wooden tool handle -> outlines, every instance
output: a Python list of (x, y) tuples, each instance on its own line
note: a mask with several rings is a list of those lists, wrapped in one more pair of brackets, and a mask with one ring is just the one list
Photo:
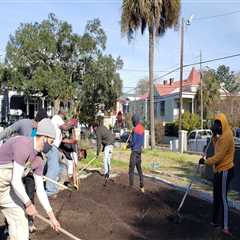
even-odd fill
[(45, 176), (43, 176), (43, 179), (47, 181), (51, 182), (65, 189), (72, 191), (73, 190), (63, 184), (57, 182)]
[[(60, 227), (59, 230), (60, 232), (64, 234), (70, 238), (74, 240), (83, 240), (75, 236), (66, 230), (64, 230), (64, 229)], [(50, 225), (51, 227), (51, 223), (50, 220), (49, 220), (41, 215), (39, 214), (38, 214), (35, 216), (44, 222)]]
[(96, 157), (95, 157), (89, 161), (87, 165), (80, 170), (78, 174), (79, 174), (89, 167), (90, 164), (95, 160), (96, 160)]

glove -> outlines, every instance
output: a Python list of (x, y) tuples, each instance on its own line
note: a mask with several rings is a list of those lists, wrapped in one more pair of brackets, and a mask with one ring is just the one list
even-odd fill
[(77, 119), (73, 118), (69, 120), (71, 126), (76, 127), (77, 127), (78, 121)]
[(73, 141), (72, 139), (72, 144), (77, 144), (78, 142), (75, 138)]
[(203, 158), (202, 157), (199, 161), (199, 165), (201, 165), (205, 164), (205, 159)]

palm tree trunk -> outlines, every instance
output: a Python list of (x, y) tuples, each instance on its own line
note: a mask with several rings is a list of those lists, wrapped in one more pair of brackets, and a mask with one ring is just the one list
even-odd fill
[(155, 146), (155, 133), (154, 114), (154, 89), (153, 85), (154, 67), (154, 29), (153, 27), (149, 27), (149, 81), (150, 99), (150, 125), (151, 143), (151, 148), (152, 150)]
[(61, 99), (57, 98), (55, 99), (54, 100), (54, 116), (56, 113), (57, 115), (60, 109), (60, 100)]

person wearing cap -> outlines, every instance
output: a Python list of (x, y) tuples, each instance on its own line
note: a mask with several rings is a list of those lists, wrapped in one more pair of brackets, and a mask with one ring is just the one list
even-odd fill
[(26, 215), (36, 216), (38, 213), (34, 205), (31, 201), (27, 194), (22, 181), (22, 176), (32, 169), (36, 188), (36, 192), (41, 204), (47, 213), (51, 222), (53, 228), (58, 232), (60, 225), (55, 216), (51, 207), (46, 193), (44, 189), (43, 178), (43, 172), (44, 164), (41, 156), (38, 156), (43, 152), (48, 152), (54, 139), (55, 139), (56, 133), (55, 129), (50, 119), (45, 118), (38, 123), (37, 130), (37, 134), (35, 137), (15, 136), (8, 139), (0, 148), (0, 205), (2, 213), (6, 218), (9, 225), (9, 232), (10, 240), (29, 240), (28, 221)]
[[(36, 130), (38, 122), (39, 122), (43, 119), (48, 117), (46, 110), (42, 109), (39, 109), (34, 119), (22, 119), (17, 121), (10, 126), (3, 130), (0, 134), (0, 141), (8, 139), (10, 136), (15, 135), (20, 135), (28, 137), (35, 136), (36, 134)], [(31, 201), (34, 202), (34, 198), (35, 188), (34, 179), (31, 171), (27, 175), (22, 178), (26, 191)], [(32, 216), (28, 216), (28, 221), (30, 234), (31, 233), (37, 230), (34, 224), (34, 220)], [(8, 230), (7, 225), (6, 223), (6, 227), (4, 231), (7, 235)]]
[(140, 189), (143, 193), (144, 192), (144, 188), (143, 175), (141, 164), (141, 155), (142, 149), (144, 142), (144, 128), (140, 121), (140, 117), (139, 114), (135, 113), (132, 117), (132, 123), (134, 127), (132, 131), (131, 137), (129, 143), (129, 147), (131, 148), (131, 152), (129, 166), (129, 185), (133, 187), (134, 181), (134, 170), (136, 166), (139, 175), (140, 183)]
[[(56, 137), (52, 145), (52, 149), (48, 152), (47, 157), (48, 159), (47, 164), (47, 168), (46, 177), (55, 181), (59, 181), (59, 176), (64, 168), (63, 164), (61, 163), (60, 162), (60, 154), (59, 147), (62, 141), (62, 130), (68, 131), (71, 127), (72, 128), (76, 125), (76, 121), (75, 120), (71, 120), (67, 122), (64, 122), (63, 118), (65, 117), (66, 113), (62, 107), (58, 113), (58, 114), (54, 115), (51, 120), (55, 128), (56, 132)], [(58, 193), (58, 189), (57, 185), (49, 181), (46, 181), (46, 191), (48, 196), (54, 198), (55, 198), (57, 193)]]

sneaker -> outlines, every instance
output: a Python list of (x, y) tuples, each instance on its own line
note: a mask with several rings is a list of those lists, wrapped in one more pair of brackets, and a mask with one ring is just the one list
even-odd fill
[(33, 222), (29, 223), (29, 232), (32, 233), (36, 232), (37, 230), (37, 229)]
[(143, 194), (145, 191), (144, 187), (140, 187), (140, 190)]
[(222, 232), (224, 234), (231, 237), (233, 236), (231, 232), (230, 233), (229, 229), (223, 229)]

